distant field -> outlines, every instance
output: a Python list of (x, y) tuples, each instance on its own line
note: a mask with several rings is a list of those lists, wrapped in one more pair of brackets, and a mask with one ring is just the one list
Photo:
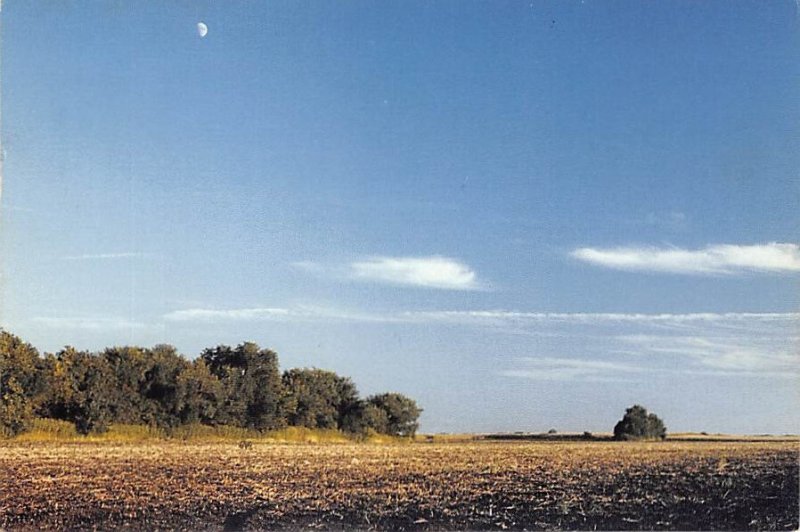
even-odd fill
[[(575, 432), (535, 433), (515, 432), (513, 433), (502, 433), (475, 435), (445, 435), (423, 436), (419, 440), (443, 442), (449, 441), (484, 440), (499, 440), (506, 441), (510, 440), (555, 441), (594, 441), (613, 440), (613, 433), (581, 433)], [(693, 441), (746, 442), (800, 442), (800, 435), (773, 435), (769, 434), (755, 435), (741, 435), (713, 433), (690, 433), (671, 433), (665, 438), (669, 441)]]
[(82, 443), (0, 442), (0, 529), (174, 528), (193, 529), (299, 528), (426, 529), (798, 529), (798, 442), (672, 442), (644, 443), (587, 442), (459, 442), (404, 445), (346, 444), (315, 445), (262, 443), (167, 443)]

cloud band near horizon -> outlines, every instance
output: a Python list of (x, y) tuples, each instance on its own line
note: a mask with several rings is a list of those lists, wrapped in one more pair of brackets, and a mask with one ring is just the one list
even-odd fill
[(215, 320), (236, 321), (255, 321), (329, 319), (348, 321), (358, 321), (408, 323), (443, 322), (448, 323), (483, 323), (487, 324), (500, 323), (539, 322), (586, 324), (597, 323), (647, 323), (658, 324), (702, 322), (773, 322), (800, 321), (800, 312), (738, 312), (716, 313), (707, 312), (689, 313), (589, 313), (527, 312), (502, 310), (428, 311), (413, 311), (378, 313), (371, 313), (316, 306), (301, 305), (296, 307), (257, 307), (229, 309), (194, 308), (171, 311), (162, 316), (164, 320), (172, 322), (206, 322)]

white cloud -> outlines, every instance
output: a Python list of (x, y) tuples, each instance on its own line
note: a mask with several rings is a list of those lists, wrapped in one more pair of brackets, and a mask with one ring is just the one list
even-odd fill
[(486, 284), (479, 281), (476, 273), (471, 267), (456, 259), (440, 256), (418, 257), (396, 257), (378, 256), (343, 264), (323, 264), (312, 261), (300, 261), (289, 263), (293, 268), (315, 276), (362, 282), (369, 282), (449, 290), (482, 290), (487, 288)]
[(574, 258), (597, 265), (620, 270), (657, 272), (687, 274), (732, 274), (750, 271), (757, 272), (800, 272), (800, 245), (789, 243), (772, 243), (758, 245), (715, 245), (696, 250), (675, 248), (637, 247), (623, 247), (602, 249), (589, 247), (576, 249), (570, 253)]
[(150, 254), (138, 252), (119, 252), (117, 253), (110, 253), (88, 254), (74, 255), (64, 256), (63, 260), (110, 260), (115, 259), (138, 258), (150, 257)]
[(36, 317), (31, 320), (39, 326), (60, 329), (85, 330), (94, 331), (142, 329), (147, 326), (143, 323), (121, 318), (73, 317)]
[(431, 257), (376, 257), (363, 261), (350, 263), (350, 277), (357, 280), (372, 281), (384, 283), (453, 290), (476, 290), (481, 288), (476, 274), (469, 266), (451, 258), (436, 256)]

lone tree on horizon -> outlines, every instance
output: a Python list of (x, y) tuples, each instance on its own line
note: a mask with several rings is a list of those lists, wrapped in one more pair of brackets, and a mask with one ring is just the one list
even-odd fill
[(666, 439), (666, 428), (662, 420), (652, 413), (648, 413), (647, 409), (639, 405), (634, 405), (626, 410), (624, 417), (614, 426), (614, 440), (621, 440)]

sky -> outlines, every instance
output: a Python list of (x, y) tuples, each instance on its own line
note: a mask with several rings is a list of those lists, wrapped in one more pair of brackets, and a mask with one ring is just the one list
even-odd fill
[(420, 422), (424, 432), (609, 431), (630, 405), (640, 403), (662, 417), (670, 431), (789, 433), (800, 428), (800, 246), (800, 16), (796, 2), (403, 1), (125, 2), (115, 0), (46, 2), (4, 0), (0, 14), (3, 176), (0, 215), (0, 325), (47, 353), (69, 345), (94, 351), (113, 345), (170, 343), (191, 359), (210, 346), (253, 341), (278, 351), (282, 367), (321, 367), (353, 378), (363, 395), (393, 390), (414, 397), (424, 410)]

